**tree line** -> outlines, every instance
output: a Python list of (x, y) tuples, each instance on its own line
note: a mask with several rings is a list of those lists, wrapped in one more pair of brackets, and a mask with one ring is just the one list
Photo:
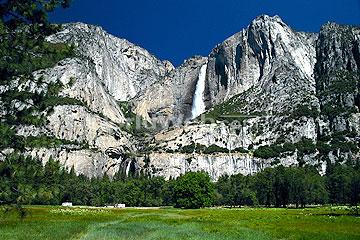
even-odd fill
[(220, 177), (217, 182), (212, 182), (209, 176), (203, 172), (191, 172), (174, 179), (166, 180), (161, 177), (152, 177), (144, 175), (125, 177), (120, 171), (111, 179), (106, 175), (100, 178), (89, 178), (83, 175), (76, 175), (74, 168), (69, 169), (62, 167), (60, 163), (51, 158), (44, 166), (40, 160), (14, 153), (8, 156), (4, 161), (0, 162), (0, 204), (19, 204), (56, 205), (69, 201), (76, 205), (101, 206), (123, 203), (129, 206), (145, 207), (158, 206), (172, 206), (180, 208), (197, 208), (215, 206), (228, 206), (232, 207), (245, 206), (286, 207), (292, 205), (296, 207), (305, 207), (306, 205), (345, 204), (357, 205), (360, 200), (360, 164), (354, 165), (329, 164), (325, 176), (320, 175), (314, 166), (298, 167), (286, 167), (280, 166), (273, 168), (268, 168), (254, 175), (245, 176), (240, 174)]

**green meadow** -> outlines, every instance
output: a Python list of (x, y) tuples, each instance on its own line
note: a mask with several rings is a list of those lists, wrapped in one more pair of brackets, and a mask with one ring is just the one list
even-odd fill
[(169, 208), (157, 209), (117, 209), (83, 208), (41, 207), (32, 206), (27, 208), (28, 215), (21, 220), (15, 213), (0, 216), (0, 239), (4, 240), (11, 239), (86, 239), (213, 239), (320, 239), (360, 239), (360, 217), (350, 216), (344, 208), (329, 207), (302, 209), (277, 209), (253, 208), (182, 210)]

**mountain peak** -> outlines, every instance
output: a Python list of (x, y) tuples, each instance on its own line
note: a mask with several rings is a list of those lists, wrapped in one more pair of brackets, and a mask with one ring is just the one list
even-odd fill
[(269, 16), (269, 15), (264, 14), (262, 15), (261, 15), (255, 18), (252, 22), (252, 23), (263, 22), (277, 22), (284, 23), (282, 19), (277, 15), (273, 16)]
[(267, 15), (260, 15), (252, 21), (248, 28), (249, 30), (258, 31), (264, 31), (268, 32), (270, 28), (271, 29), (288, 28), (290, 27), (285, 23), (283, 21), (280, 17), (276, 15), (272, 17)]

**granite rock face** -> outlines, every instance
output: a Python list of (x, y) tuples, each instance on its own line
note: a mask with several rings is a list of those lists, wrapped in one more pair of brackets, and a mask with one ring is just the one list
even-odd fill
[[(59, 97), (74, 99), (76, 103), (55, 105), (52, 112), (46, 114), (47, 123), (45, 127), (28, 126), (18, 126), (16, 132), (23, 136), (50, 136), (73, 143), (49, 148), (28, 148), (26, 154), (41, 158), (45, 163), (51, 156), (68, 167), (74, 166), (77, 172), (93, 177), (107, 173), (111, 175), (120, 170), (126, 174), (144, 172), (154, 176), (175, 177), (188, 171), (207, 171), (214, 181), (224, 174), (253, 174), (265, 168), (280, 164), (288, 166), (306, 163), (317, 166), (320, 172), (324, 173), (327, 161), (354, 161), (359, 158), (360, 108), (359, 86), (360, 56), (359, 50), (360, 30), (355, 27), (326, 24), (318, 34), (299, 32), (292, 29), (277, 16), (271, 17), (265, 15), (257, 18), (245, 29), (217, 45), (207, 57), (196, 56), (187, 60), (176, 69), (169, 61), (161, 61), (145, 50), (123, 39), (117, 38), (107, 33), (99, 27), (78, 23), (64, 25), (62, 30), (47, 40), (56, 43), (63, 42), (75, 44), (76, 57), (59, 62), (55, 67), (35, 72), (34, 76), (38, 81), (21, 82), (18, 78), (8, 86), (0, 86), (0, 93), (12, 89), (46, 94), (49, 85), (60, 81), (64, 86), (59, 93)], [(207, 65), (203, 98), (207, 112), (195, 119), (191, 119), (195, 93), (201, 67)], [(13, 100), (10, 109), (22, 110), (30, 107), (33, 103)], [(8, 108), (1, 103), (1, 114), (9, 114)], [(143, 122), (152, 129), (147, 129), (137, 126)], [(266, 155), (270, 150), (276, 153)]]
[(170, 125), (179, 125), (191, 118), (191, 111), (194, 93), (201, 66), (207, 63), (207, 58), (203, 57), (194, 57), (187, 60), (179, 67), (173, 70), (166, 75), (164, 79), (153, 84), (144, 92), (140, 94), (134, 99), (135, 107), (135, 113), (141, 116), (149, 122), (158, 122), (165, 128)]
[(317, 95), (320, 101), (321, 107), (323, 113), (322, 120), (325, 127), (321, 129), (321, 134), (327, 134), (339, 131), (353, 131), (359, 134), (360, 84), (360, 78), (359, 74), (360, 68), (360, 29), (348, 26), (343, 26), (332, 23), (329, 23), (322, 27), (319, 38), (317, 42), (317, 57), (318, 61), (316, 65), (315, 73), (317, 80)]
[[(232, 153), (233, 154), (220, 153), (208, 155), (209, 154), (201, 154), (193, 153), (195, 154), (173, 153), (172, 154), (166, 153), (152, 153), (145, 157), (151, 162), (151, 166), (148, 167), (150, 175), (157, 176), (162, 176), (166, 179), (175, 178), (188, 172), (193, 171), (203, 171), (207, 172), (213, 181), (217, 181), (220, 176), (238, 174), (249, 175), (254, 174), (268, 167), (272, 167), (272, 161), (256, 158), (250, 154)], [(296, 157), (297, 158), (296, 154), (278, 159), (278, 164), (285, 166), (297, 165)]]
[(100, 27), (79, 23), (65, 24), (62, 31), (48, 38), (50, 42), (65, 42), (74, 44), (79, 53), (83, 58), (88, 59), (94, 63), (94, 68), (101, 81), (105, 86), (109, 94), (119, 101), (126, 101), (132, 98), (138, 93), (150, 86), (153, 83), (163, 78), (168, 70), (170, 70), (174, 67), (168, 62), (162, 62), (156, 58), (147, 51), (131, 43), (124, 39), (117, 38), (107, 33)]
[[(219, 175), (236, 173), (249, 174), (270, 166), (281, 165), (296, 165), (303, 162), (317, 166), (321, 173), (325, 172), (327, 160), (336, 161), (356, 160), (359, 156), (358, 152), (359, 134), (359, 74), (358, 70), (359, 48), (359, 29), (335, 24), (325, 25), (319, 34), (298, 32), (294, 31), (278, 17), (260, 16), (251, 23), (248, 28), (236, 34), (214, 48), (208, 58), (206, 84), (204, 95), (208, 111), (201, 120), (197, 119), (189, 124), (163, 131), (155, 135), (153, 148), (159, 150), (159, 155), (150, 154), (147, 158), (148, 165), (152, 166), (150, 171), (167, 177), (188, 171), (204, 170), (209, 172), (215, 181)], [(260, 161), (252, 154), (246, 154), (241, 158), (232, 150), (240, 148), (253, 153), (265, 146), (285, 147), (289, 145), (294, 148), (291, 152), (284, 152), (275, 157), (269, 156), (262, 160), (262, 164), (253, 164)], [(228, 153), (216, 154), (198, 153), (195, 149), (192, 155), (181, 153), (183, 149), (198, 145), (204, 147), (216, 146), (229, 151)], [(304, 153), (301, 144), (307, 141), (311, 143), (312, 150)], [(327, 152), (315, 144), (324, 144), (332, 150)], [(243, 164), (241, 169), (234, 167), (234, 162)], [(333, 135), (346, 135), (340, 140)], [(164, 159), (165, 166), (160, 163), (158, 159)], [(192, 165), (186, 162), (191, 158)], [(327, 116), (335, 113), (335, 117)], [(333, 105), (325, 106), (329, 102)]]
[(282, 21), (278, 16), (272, 17), (264, 15), (257, 18), (250, 24), (248, 28), (232, 36), (214, 48), (209, 57), (208, 72), (208, 87), (209, 101), (213, 104), (217, 104), (229, 99), (234, 95), (239, 94), (248, 90), (254, 86), (261, 85), (264, 87), (270, 87), (271, 82), (276, 82), (273, 77), (285, 72), (290, 72), (297, 75), (296, 77), (310, 81), (314, 84), (313, 71), (315, 63), (315, 41), (318, 35), (314, 34), (299, 33), (293, 30)]
[(48, 83), (53, 83), (58, 80), (66, 87), (61, 91), (60, 96), (68, 97), (80, 100), (82, 102), (87, 106), (90, 111), (101, 115), (116, 123), (124, 123), (126, 120), (124, 115), (121, 111), (116, 101), (112, 96), (108, 94), (106, 87), (102, 84), (102, 80), (96, 72), (94, 64), (90, 61), (84, 60), (78, 58), (76, 59), (67, 59), (62, 61), (53, 68), (41, 71), (35, 73), (36, 76), (41, 77)]
[[(360, 43), (360, 28), (335, 24), (336, 23), (328, 23), (322, 27), (317, 43), (317, 62), (315, 70), (315, 74), (317, 86), (317, 96), (319, 100), (321, 109), (321, 115), (318, 122), (318, 139), (323, 142), (328, 143), (332, 143), (338, 146), (334, 151), (329, 153), (326, 157), (332, 160), (342, 161), (349, 160), (355, 161), (356, 146), (359, 146), (360, 138), (360, 115), (359, 111), (360, 107), (360, 51), (359, 47)], [(346, 150), (348, 153), (343, 154)]]

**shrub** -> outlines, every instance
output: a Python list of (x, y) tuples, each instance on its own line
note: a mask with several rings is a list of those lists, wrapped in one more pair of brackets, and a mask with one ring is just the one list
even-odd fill
[(228, 149), (215, 145), (211, 145), (208, 147), (205, 146), (201, 144), (192, 142), (190, 145), (183, 146), (180, 150), (180, 152), (185, 153), (195, 153), (193, 152), (200, 153), (208, 154), (219, 153), (228, 153), (229, 151)]
[(295, 145), (291, 143), (284, 143), (283, 146), (283, 152), (294, 152), (296, 149)]
[(272, 146), (262, 146), (260, 147), (254, 151), (254, 156), (259, 158), (263, 158), (265, 159), (277, 157), (280, 155), (279, 149)]
[(333, 150), (331, 146), (325, 142), (319, 141), (318, 141), (316, 145), (317, 150), (319, 151), (321, 155), (326, 155)]
[(357, 153), (359, 150), (358, 145), (357, 147), (356, 143), (347, 141), (340, 141), (336, 139), (333, 139), (331, 142), (331, 148), (335, 150), (335, 149), (339, 149), (342, 152), (348, 152), (350, 151), (354, 153)]
[(0, 139), (1, 137), (0, 145), (0, 149), (6, 148), (12, 144), (12, 140), (15, 134), (15, 132), (10, 126), (6, 124), (0, 123)]
[(131, 119), (133, 121), (135, 120), (136, 116), (137, 115), (132, 112), (130, 103), (125, 101), (119, 101), (117, 102), (120, 109), (126, 118)]
[(44, 147), (49, 148), (56, 147), (61, 145), (74, 144), (79, 144), (68, 140), (60, 139), (54, 137), (42, 135), (34, 137), (32, 136), (25, 138), (25, 146), (33, 148), (37, 148)]
[(319, 116), (319, 112), (315, 107), (311, 106), (303, 105), (299, 105), (296, 110), (292, 113), (291, 117), (295, 119), (302, 118), (300, 117), (317, 118)]
[(221, 153), (228, 153), (229, 151), (228, 149), (220, 147), (220, 146), (215, 145), (211, 145), (205, 149), (204, 152), (206, 154)]
[(42, 102), (42, 108), (45, 109), (49, 107), (57, 106), (62, 105), (74, 105), (85, 106), (85, 104), (81, 101), (80, 100), (68, 97), (64, 97), (52, 96), (50, 97), (49, 97)]
[(232, 152), (243, 153), (248, 153), (249, 151), (241, 147), (237, 148), (236, 148), (232, 150)]
[(296, 146), (299, 152), (303, 154), (311, 154), (316, 152), (316, 146), (311, 139), (303, 138), (300, 142), (296, 143)]
[(180, 151), (183, 153), (193, 153), (195, 151), (196, 145), (195, 143), (190, 144), (192, 145), (187, 145), (182, 147)]

